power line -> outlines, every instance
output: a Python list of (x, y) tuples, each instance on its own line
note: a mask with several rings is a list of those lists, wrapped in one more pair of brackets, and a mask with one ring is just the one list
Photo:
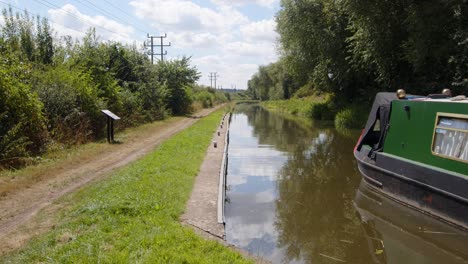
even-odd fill
[[(11, 4), (12, 3), (10, 3), (0, 0), (0, 3), (2, 3), (8, 6), (18, 10), (20, 11), (24, 11), (29, 13), (30, 14), (37, 16), (37, 17), (41, 17), (42, 16), (36, 13), (27, 11), (27, 10), (25, 7), (24, 9)], [(117, 53), (120, 58), (123, 58), (121, 54), (119, 53)], [(74, 17), (77, 18), (85, 23), (87, 22), (80, 19), (78, 17)], [(48, 5), (41, 3), (40, 3), (38, 3), (46, 6)], [(119, 34), (109, 30), (107, 30), (116, 34)], [(61, 10), (67, 12), (67, 11), (60, 9)], [(102, 28), (106, 30), (108, 29)], [(69, 12), (68, 12), (68, 13), (72, 14)], [(89, 25), (93, 26), (90, 24), (89, 24)], [(48, 7), (50, 7), (49, 5)], [(51, 8), (53, 8), (52, 6)]]
[[(88, 0), (75, 0), (88, 7), (88, 8), (98, 10), (104, 14), (105, 14), (115, 19), (124, 24), (128, 24), (132, 26), (136, 29), (141, 32), (145, 33), (147, 32), (143, 30), (131, 23), (127, 21), (125, 21), (111, 13), (100, 7), (96, 5)], [(85, 1), (86, 3), (82, 2)], [(86, 4), (87, 3), (89, 4)]]
[(80, 21), (93, 27), (97, 27), (112, 33), (119, 35), (123, 37), (128, 37), (122, 34), (111, 30), (104, 27), (98, 25), (94, 25), (84, 20), (72, 13), (66, 10), (65, 10), (58, 6), (46, 0), (34, 0), (40, 4), (50, 8), (56, 8), (61, 11), (69, 14), (75, 18), (76, 19)]
[(134, 17), (126, 12), (126, 11), (123, 10), (119, 7), (113, 4), (111, 4), (113, 3), (107, 0), (102, 0), (105, 2), (109, 5), (113, 7), (118, 10), (129, 18), (132, 19), (134, 19)]

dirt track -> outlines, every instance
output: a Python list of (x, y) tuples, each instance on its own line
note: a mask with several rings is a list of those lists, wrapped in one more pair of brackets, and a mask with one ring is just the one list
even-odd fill
[[(49, 229), (54, 225), (55, 214), (62, 205), (52, 204), (59, 198), (78, 189), (89, 182), (105, 177), (115, 169), (124, 166), (148, 153), (164, 140), (194, 124), (198, 118), (207, 115), (216, 109), (206, 109), (199, 112), (193, 117), (185, 118), (157, 129), (148, 137), (138, 141), (131, 141), (116, 145), (112, 149), (95, 157), (91, 160), (73, 163), (56, 169), (40, 181), (25, 188), (20, 188), (0, 198), (0, 255), (19, 248), (32, 237)], [(45, 211), (40, 218), (35, 217), (41, 209)]]

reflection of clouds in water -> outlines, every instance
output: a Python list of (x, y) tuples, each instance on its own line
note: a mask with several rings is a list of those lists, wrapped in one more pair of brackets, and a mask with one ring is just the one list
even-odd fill
[(250, 177), (266, 177), (265, 181), (276, 181), (278, 172), (287, 160), (287, 157), (282, 155), (282, 153), (271, 149), (257, 149), (240, 148), (229, 150), (228, 159), (229, 166), (228, 169), (227, 184), (233, 186), (247, 183), (247, 179)]
[(276, 192), (272, 189), (269, 190), (257, 193), (255, 196), (255, 201), (258, 203), (271, 203), (275, 201), (276, 199)]
[(315, 138), (311, 140), (311, 143), (308, 149), (303, 152), (304, 157), (308, 159), (312, 157), (317, 151), (317, 146), (325, 144), (329, 139), (333, 139), (329, 137), (326, 132), (320, 132), (318, 136), (318, 137)]
[[(276, 263), (281, 263), (285, 255), (285, 248), (277, 248), (278, 234), (275, 225), (276, 218), (275, 213), (275, 201), (276, 197), (274, 188), (263, 192), (248, 194), (231, 194), (233, 203), (226, 205), (226, 238), (229, 243), (249, 251), (254, 255), (262, 256)], [(287, 259), (287, 263), (301, 263), (301, 261)], [(236, 215), (230, 216), (231, 213)]]
[(234, 133), (233, 136), (238, 137), (251, 138), (255, 139), (256, 138), (252, 137), (253, 131), (253, 127), (244, 125), (248, 123), (248, 117), (245, 115), (234, 114), (232, 118), (232, 122), (230, 124), (230, 129), (231, 131), (235, 131), (235, 135)]
[[(277, 237), (277, 233), (274, 226), (275, 216), (274, 204), (272, 202), (266, 203), (257, 202), (257, 194), (253, 194), (249, 195), (231, 195), (231, 201), (236, 201), (226, 205), (226, 216), (228, 217), (228, 221), (226, 221), (226, 228), (227, 240), (231, 243), (243, 248), (247, 248), (253, 239), (257, 239), (268, 238), (272, 242), (276, 241)], [(235, 216), (230, 216), (231, 212), (235, 213)], [(274, 242), (272, 246), (276, 246)]]
[(230, 146), (229, 152), (229, 156), (238, 157), (244, 157), (248, 156), (249, 159), (253, 157), (269, 157), (267, 158), (281, 156), (283, 155), (283, 153), (274, 149), (270, 146), (266, 145), (258, 145), (260, 146), (256, 146), (253, 148), (236, 148), (236, 146)]

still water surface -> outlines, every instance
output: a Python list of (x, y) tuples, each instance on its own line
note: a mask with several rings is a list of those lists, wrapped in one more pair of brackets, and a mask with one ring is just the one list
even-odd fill
[(387, 199), (369, 190), (363, 182), (351, 153), (358, 136), (358, 131), (341, 133), (329, 126), (311, 123), (305, 120), (285, 118), (281, 115), (269, 112), (256, 105), (239, 105), (232, 117), (230, 128), (230, 143), (228, 152), (227, 201), (225, 209), (226, 237), (228, 242), (275, 263), (464, 263), (468, 263), (468, 234)]

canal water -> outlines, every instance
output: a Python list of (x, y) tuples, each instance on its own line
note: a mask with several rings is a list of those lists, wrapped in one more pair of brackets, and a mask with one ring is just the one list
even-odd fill
[(300, 119), (295, 119), (267, 111), (257, 105), (237, 105), (230, 126), (230, 139), (228, 153), (227, 186), (225, 211), (226, 239), (229, 243), (275, 263), (468, 263), (468, 234), (416, 211), (403, 206), (372, 191), (363, 183), (352, 154), (354, 145), (359, 135), (358, 131), (339, 132), (331, 126)]

